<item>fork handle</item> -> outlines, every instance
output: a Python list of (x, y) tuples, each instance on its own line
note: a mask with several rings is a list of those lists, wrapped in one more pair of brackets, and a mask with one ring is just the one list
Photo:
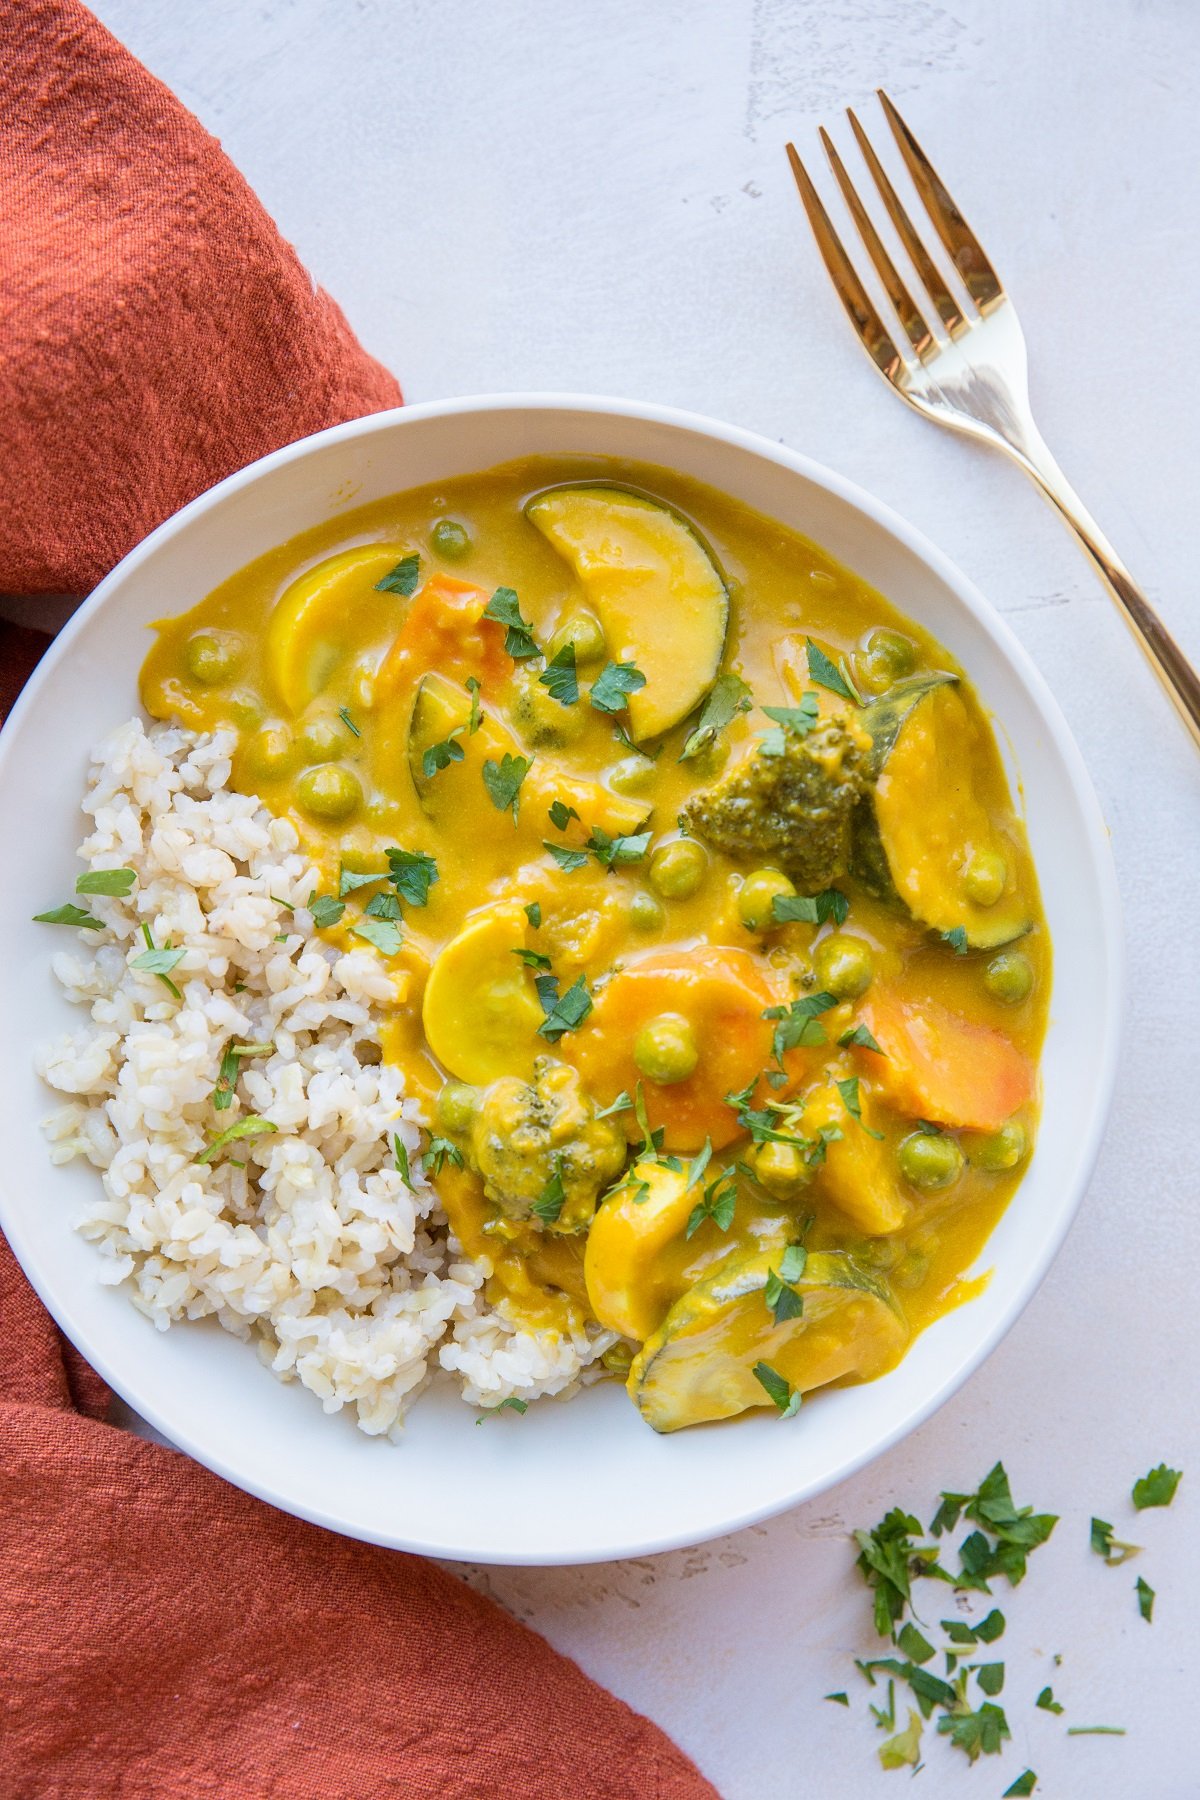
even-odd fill
[(1005, 436), (1005, 445), (1074, 531), (1115, 600), (1126, 623), (1196, 745), (1200, 750), (1200, 676), (1168, 630), (1068, 481), (1038, 431), (1027, 429)]

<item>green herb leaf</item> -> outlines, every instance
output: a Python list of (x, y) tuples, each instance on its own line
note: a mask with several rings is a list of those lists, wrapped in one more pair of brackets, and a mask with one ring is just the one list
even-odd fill
[(730, 671), (718, 676), (705, 699), (696, 725), (687, 738), (679, 757), (680, 762), (696, 757), (713, 742), (719, 733), (729, 725), (737, 714), (751, 710), (751, 689), (742, 678)]
[(548, 815), (553, 826), (560, 831), (565, 831), (571, 820), (579, 820), (579, 814), (575, 809), (556, 799), (548, 809)]
[(547, 1226), (557, 1222), (565, 1204), (566, 1196), (562, 1173), (563, 1159), (559, 1154), (554, 1160), (553, 1172), (538, 1198), (530, 1206), (531, 1214)]
[(78, 876), (75, 887), (76, 893), (82, 895), (101, 895), (113, 897), (127, 897), (136, 883), (136, 872), (128, 868), (112, 868), (89, 871)]
[(217, 1081), (210, 1097), (215, 1110), (227, 1110), (232, 1103), (239, 1067), (238, 1060), (232, 1053), (233, 1039), (226, 1044), (220, 1061)]
[(806, 642), (808, 675), (811, 680), (855, 704), (859, 704), (859, 696), (851, 687), (837, 666), (821, 648), (808, 638)]
[(516, 1396), (508, 1396), (494, 1406), (482, 1408), (476, 1420), (476, 1425), (481, 1425), (487, 1418), (510, 1411), (520, 1416), (527, 1412), (529, 1403)]
[(883, 1141), (885, 1134), (865, 1124), (861, 1112), (860, 1078), (856, 1076), (835, 1081), (836, 1086), (847, 1111), (868, 1135), (879, 1141)]
[(1140, 1616), (1148, 1623), (1152, 1622), (1153, 1607), (1156, 1593), (1143, 1578), (1138, 1577), (1135, 1588)]
[(798, 739), (805, 738), (819, 721), (819, 707), (817, 695), (811, 691), (803, 695), (796, 707), (776, 707), (764, 706), (761, 711), (781, 729), (763, 734), (760, 747), (764, 755), (779, 756), (785, 754), (787, 733)]
[(469, 735), (473, 735), (479, 730), (482, 720), (482, 709), (480, 701), (481, 683), (477, 677), (471, 675), (466, 678), (466, 686), (471, 696), (470, 712), (467, 729)]
[(998, 1609), (993, 1608), (975, 1628), (975, 1637), (982, 1642), (991, 1643), (1003, 1635), (1005, 1628), (1005, 1617)]
[(772, 899), (772, 917), (776, 924), (803, 922), (817, 925), (832, 921), (840, 926), (848, 916), (849, 902), (846, 895), (838, 888), (831, 887), (811, 896), (775, 894)]
[(615, 866), (636, 862), (644, 857), (651, 841), (652, 832), (648, 830), (638, 834), (610, 837), (600, 827), (594, 827), (587, 841), (587, 847), (601, 864), (611, 871)]
[(194, 1160), (199, 1164), (208, 1164), (231, 1142), (277, 1132), (278, 1126), (255, 1115), (248, 1115), (219, 1134)]
[(723, 1234), (728, 1231), (734, 1218), (738, 1193), (737, 1176), (742, 1165), (734, 1165), (718, 1172), (705, 1188), (703, 1196), (690, 1213), (685, 1229), (685, 1236), (688, 1240), (706, 1220), (711, 1220)]
[(393, 1133), (393, 1141), (395, 1168), (400, 1173), (406, 1185), (412, 1188), (413, 1182), (408, 1150), (402, 1141), (398, 1133)]
[(373, 896), (365, 908), (365, 916), (386, 921), (399, 922), (402, 916), (400, 901), (396, 894), (384, 892)]
[(1004, 1683), (1005, 1666), (1002, 1661), (973, 1665), (980, 1690), (990, 1697), (994, 1697), (1002, 1691)]
[(632, 663), (616, 663), (609, 661), (591, 686), (589, 701), (593, 708), (607, 714), (615, 714), (625, 709), (629, 695), (642, 689), (646, 684), (646, 676)]
[(1131, 1496), (1135, 1508), (1139, 1510), (1170, 1505), (1182, 1477), (1182, 1471), (1169, 1468), (1165, 1463), (1161, 1463), (1134, 1483)]
[(1094, 1726), (1090, 1727), (1067, 1727), (1066, 1736), (1094, 1735), (1105, 1735), (1122, 1736), (1126, 1735), (1126, 1729), (1106, 1726)]
[(338, 898), (343, 900), (351, 893), (365, 886), (374, 885), (386, 879), (386, 871), (357, 872), (347, 869), (343, 863), (339, 870)]
[(577, 1029), (593, 1009), (593, 1003), (588, 990), (585, 976), (581, 973), (572, 985), (547, 1011), (547, 1015), (537, 1034), (552, 1042), (558, 1042), (567, 1031)]
[(499, 764), (492, 758), (485, 759), (482, 772), (484, 784), (495, 807), (501, 811), (510, 810), (515, 824), (519, 815), (519, 791), (534, 759), (505, 752)]
[(354, 737), (361, 738), (362, 732), (355, 724), (348, 708), (344, 706), (338, 709), (338, 716)]
[(610, 1105), (596, 1110), (594, 1116), (599, 1120), (631, 1109), (634, 1103), (629, 1094), (622, 1090)]
[(538, 678), (539, 684), (545, 687), (553, 698), (565, 707), (578, 703), (579, 695), (575, 644), (568, 641), (556, 652)]
[(464, 760), (465, 753), (462, 746), (458, 741), (463, 727), (454, 727), (446, 739), (426, 747), (422, 757), (422, 769), (425, 780), (430, 781), (453, 762), (458, 764)]
[(1047, 1685), (1038, 1694), (1035, 1703), (1036, 1707), (1060, 1716), (1064, 1710), (1063, 1705), (1054, 1698), (1052, 1687)]
[(161, 977), (170, 974), (184, 958), (186, 950), (182, 948), (151, 948), (133, 959), (129, 966)]
[(464, 1168), (464, 1158), (462, 1153), (450, 1139), (436, 1135), (431, 1138), (423, 1159), (424, 1166), (430, 1174), (435, 1176), (440, 1174), (447, 1161), (457, 1168)]
[(826, 1042), (825, 1028), (819, 1023), (819, 1015), (837, 1005), (836, 997), (823, 991), (802, 997), (785, 1006), (776, 1006), (763, 1010), (763, 1019), (777, 1021), (773, 1036), (772, 1055), (781, 1068), (786, 1052), (799, 1046), (814, 1046)]
[(423, 852), (411, 852), (391, 845), (386, 851), (389, 867), (388, 878), (396, 888), (401, 898), (412, 906), (421, 907), (427, 904), (431, 887), (440, 879), (435, 857)]
[(791, 1243), (785, 1248), (780, 1263), (780, 1275), (783, 1281), (793, 1283), (801, 1279), (805, 1271), (808, 1255), (806, 1247), (801, 1243)]
[(70, 902), (57, 908), (33, 916), (33, 921), (72, 926), (98, 931), (106, 929), (103, 922), (96, 919), (84, 909), (78, 907)]
[(784, 1282), (774, 1270), (769, 1269), (764, 1290), (764, 1300), (776, 1323), (781, 1324), (803, 1315), (803, 1297), (795, 1288)]
[(826, 1694), (822, 1697), (826, 1700), (849, 1708), (849, 1699), (846, 1691), (839, 1691)]
[(785, 1419), (795, 1416), (802, 1402), (802, 1394), (798, 1391), (793, 1391), (784, 1377), (765, 1361), (760, 1361), (753, 1364), (752, 1373), (765, 1391), (781, 1417)]
[(968, 953), (968, 945), (966, 932), (963, 926), (959, 925), (939, 934), (942, 939), (953, 951), (956, 955), (963, 956)]
[(922, 1531), (917, 1518), (898, 1509), (891, 1509), (872, 1531), (856, 1530), (853, 1535), (860, 1552), (857, 1565), (867, 1584), (874, 1591), (874, 1614), (876, 1629), (882, 1637), (890, 1637), (902, 1618), (911, 1597), (911, 1568), (916, 1548), (913, 1539)]
[(543, 839), (543, 846), (552, 856), (560, 868), (567, 872), (575, 871), (587, 865), (589, 859), (586, 851), (566, 848)]
[(535, 930), (541, 928), (542, 918), (542, 910), (539, 901), (525, 904), (524, 909), (531, 928)]
[(504, 650), (516, 662), (540, 655), (540, 651), (529, 622), (521, 615), (518, 596), (515, 590), (502, 586), (496, 590), (483, 612), (483, 617), (496, 621), (506, 627)]
[(1109, 1523), (1093, 1516), (1090, 1523), (1090, 1548), (1102, 1557), (1109, 1566), (1117, 1566), (1139, 1552), (1141, 1546), (1115, 1539), (1112, 1534), (1113, 1526)]
[(838, 1044), (843, 1047), (861, 1047), (872, 1051), (880, 1055), (885, 1055), (880, 1046), (866, 1026), (861, 1024), (841, 1034), (838, 1039)]
[(1025, 1800), (1034, 1793), (1037, 1782), (1037, 1776), (1033, 1770), (1028, 1768), (1020, 1774), (1004, 1792), (1002, 1800)]
[(409, 553), (398, 564), (375, 585), (376, 591), (396, 593), (410, 598), (417, 588), (419, 578), (420, 556), (416, 553)]
[(952, 1744), (965, 1752), (970, 1762), (974, 1763), (981, 1754), (1000, 1754), (1004, 1740), (1011, 1737), (1005, 1714), (1000, 1708), (985, 1700), (978, 1710), (946, 1713), (938, 1720), (938, 1734), (948, 1735)]
[(886, 1770), (893, 1770), (905, 1766), (914, 1766), (920, 1761), (920, 1745), (923, 1727), (919, 1712), (909, 1708), (909, 1724), (906, 1729), (888, 1738), (879, 1748), (878, 1754), (881, 1765)]
[(907, 1658), (915, 1664), (922, 1665), (931, 1660), (935, 1653), (934, 1647), (924, 1636), (915, 1625), (910, 1622), (903, 1625), (896, 1639), (897, 1646)]
[(400, 950), (402, 940), (401, 927), (389, 920), (364, 917), (350, 927), (352, 934), (370, 943), (384, 956), (393, 956)]
[(319, 894), (315, 892), (309, 896), (308, 907), (315, 926), (319, 929), (327, 929), (340, 921), (345, 911), (345, 905), (343, 900)]
[(543, 970), (549, 970), (552, 966), (550, 957), (540, 952), (522, 947), (514, 948), (511, 953), (524, 963), (528, 967)]

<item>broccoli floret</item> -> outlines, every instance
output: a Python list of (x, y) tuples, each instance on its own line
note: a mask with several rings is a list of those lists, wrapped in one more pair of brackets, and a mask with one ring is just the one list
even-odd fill
[(870, 742), (861, 727), (845, 718), (823, 718), (804, 735), (787, 728), (769, 733), (713, 787), (693, 796), (683, 810), (688, 829), (728, 855), (769, 859), (779, 865), (801, 892), (814, 893), (846, 873), (850, 859), (852, 813), (867, 784), (866, 763)]
[(485, 1193), (510, 1220), (534, 1219), (557, 1232), (577, 1232), (587, 1227), (600, 1192), (622, 1171), (629, 1147), (615, 1118), (597, 1119), (595, 1104), (583, 1089), (577, 1070), (545, 1056), (535, 1063), (532, 1084), (506, 1076), (488, 1088), (470, 1131), (468, 1158), (483, 1180)]

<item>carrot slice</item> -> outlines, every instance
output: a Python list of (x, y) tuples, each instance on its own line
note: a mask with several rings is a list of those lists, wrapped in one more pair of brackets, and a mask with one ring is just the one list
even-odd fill
[(860, 1017), (885, 1053), (860, 1052), (876, 1087), (898, 1111), (950, 1127), (989, 1131), (998, 1129), (1034, 1096), (1035, 1080), (1033, 1065), (1005, 1034), (967, 1020), (932, 1001), (910, 1002), (891, 996), (877, 996), (862, 1007)]
[(498, 622), (481, 617), (489, 598), (485, 590), (451, 576), (439, 574), (432, 576), (412, 598), (400, 630), (378, 671), (376, 697), (386, 701), (408, 681), (435, 670), (462, 682), (472, 674), (486, 686), (496, 686), (510, 676), (513, 664), (504, 651), (504, 628)]
[[(562, 1051), (576, 1065), (591, 1093), (603, 1104), (610, 1104), (622, 1090), (632, 1094), (641, 1082), (651, 1128), (664, 1130), (663, 1147), (669, 1151), (698, 1151), (708, 1138), (717, 1150), (740, 1136), (735, 1113), (726, 1103), (726, 1094), (742, 1090), (770, 1067), (773, 1026), (762, 1013), (780, 1000), (758, 959), (744, 950), (703, 946), (648, 957), (618, 974), (600, 991), (591, 1017), (580, 1031), (563, 1040)], [(698, 1069), (686, 1080), (661, 1086), (643, 1077), (635, 1062), (632, 1048), (641, 1026), (663, 1013), (682, 1013), (693, 1027), (700, 1054)], [(811, 1053), (796, 1050), (785, 1057), (790, 1084), (811, 1066)], [(755, 1092), (759, 1104), (775, 1094), (763, 1079)]]

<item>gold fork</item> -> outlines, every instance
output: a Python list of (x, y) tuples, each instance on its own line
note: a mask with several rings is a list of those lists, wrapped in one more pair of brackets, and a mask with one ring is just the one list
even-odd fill
[(970, 302), (962, 305), (921, 238), (852, 108), (846, 114), (877, 193), (922, 286), (918, 305), (877, 232), (827, 131), (820, 129), (821, 142), (852, 219), (903, 334), (884, 323), (842, 243), (793, 144), (786, 151), (826, 269), (862, 343), (878, 370), (907, 402), (928, 417), (1004, 450), (1030, 475), (1078, 536), (1199, 749), (1200, 745), (1200, 678), (1066, 479), (1037, 428), (1029, 403), (1026, 344), (1014, 307), (977, 238), (885, 91), (877, 90), (883, 110), (916, 191)]

